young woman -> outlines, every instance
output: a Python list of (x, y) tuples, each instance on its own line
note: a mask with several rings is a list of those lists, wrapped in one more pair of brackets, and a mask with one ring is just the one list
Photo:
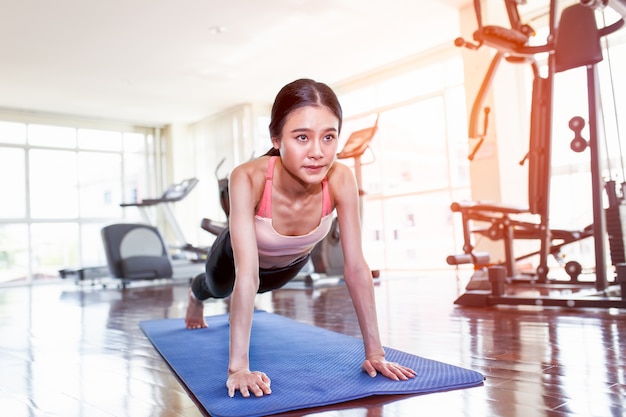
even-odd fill
[(387, 361), (380, 341), (371, 271), (362, 254), (358, 189), (355, 178), (349, 167), (335, 161), (342, 121), (342, 109), (335, 94), (327, 85), (308, 79), (299, 79), (283, 87), (278, 94), (273, 105), (269, 129), (273, 147), (266, 155), (237, 166), (230, 175), (230, 208), (229, 227), (216, 238), (206, 265), (206, 273), (198, 276), (192, 281), (185, 325), (190, 329), (207, 327), (203, 313), (203, 301), (211, 297), (220, 298), (231, 296), (230, 317), (230, 355), (227, 384), (228, 394), (232, 397), (238, 389), (244, 397), (271, 394), (270, 378), (261, 371), (251, 371), (249, 367), (249, 344), (256, 294), (279, 288), (295, 277), (308, 260), (315, 244), (324, 238), (331, 228), (332, 212), (336, 209), (341, 235), (341, 243), (344, 255), (344, 278), (356, 311), (365, 347), (365, 357), (361, 368), (372, 377), (379, 373), (393, 380), (405, 380), (416, 375), (412, 369)]

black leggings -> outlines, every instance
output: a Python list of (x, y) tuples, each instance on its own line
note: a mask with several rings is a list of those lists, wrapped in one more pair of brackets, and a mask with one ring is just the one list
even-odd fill
[[(235, 279), (235, 268), (229, 228), (225, 228), (217, 237), (213, 244), (205, 266), (205, 273), (200, 274), (193, 279), (191, 286), (192, 291), (195, 297), (200, 300), (205, 300), (209, 298), (224, 298), (229, 296), (233, 290)], [(310, 258), (310, 254), (295, 261), (287, 267), (267, 269), (259, 268), (259, 293), (265, 292), (280, 288), (296, 276)]]

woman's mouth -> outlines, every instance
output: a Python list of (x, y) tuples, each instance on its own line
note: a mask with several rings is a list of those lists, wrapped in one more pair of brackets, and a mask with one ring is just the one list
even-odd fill
[(322, 170), (323, 169), (323, 165), (308, 165), (304, 167), (305, 169), (306, 170), (313, 173), (316, 173)]

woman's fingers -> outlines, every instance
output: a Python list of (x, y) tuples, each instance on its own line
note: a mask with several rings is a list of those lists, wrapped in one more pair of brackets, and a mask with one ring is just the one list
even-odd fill
[(384, 360), (380, 360), (365, 360), (362, 367), (364, 371), (368, 373), (369, 376), (375, 377), (378, 372), (390, 379), (395, 380), (406, 380), (415, 377), (416, 373), (410, 368), (401, 365), (397, 363)]
[(233, 398), (237, 390), (239, 390), (241, 394), (245, 399), (251, 396), (251, 394), (257, 397), (271, 394), (271, 380), (265, 373), (256, 371), (253, 372), (245, 370), (247, 371), (240, 371), (230, 375), (227, 382), (228, 395)]

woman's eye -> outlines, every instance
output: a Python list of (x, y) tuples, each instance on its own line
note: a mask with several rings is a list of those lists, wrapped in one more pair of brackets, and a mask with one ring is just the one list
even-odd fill
[(295, 138), (300, 141), (305, 141), (307, 140), (307, 136), (305, 135), (299, 135)]
[(335, 139), (335, 136), (331, 135), (328, 135), (324, 137), (324, 140), (328, 142), (329, 142)]

